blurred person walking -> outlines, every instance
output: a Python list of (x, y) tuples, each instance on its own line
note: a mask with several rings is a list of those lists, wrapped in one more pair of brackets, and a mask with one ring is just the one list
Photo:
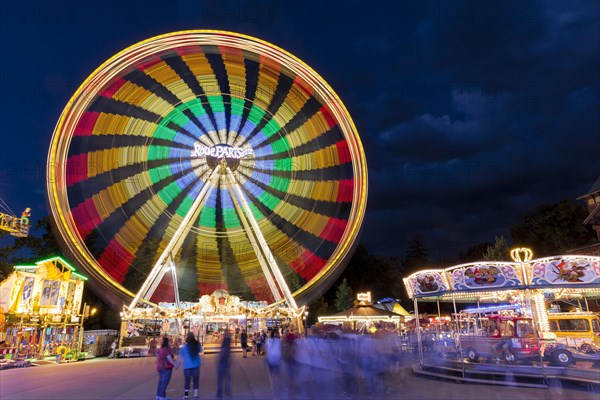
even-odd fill
[(168, 337), (164, 337), (162, 343), (160, 350), (158, 352), (156, 360), (156, 366), (159, 376), (157, 391), (156, 400), (169, 400), (166, 396), (166, 390), (171, 378), (173, 368), (179, 368), (179, 362), (174, 361)]
[(282, 358), (282, 348), (279, 336), (272, 331), (269, 338), (265, 341), (266, 358), (266, 362), (269, 370), (269, 374), (273, 396), (272, 398), (275, 400), (279, 399), (282, 391), (280, 385), (280, 369)]
[(201, 362), (200, 354), (202, 351), (202, 346), (196, 338), (193, 332), (189, 332), (186, 338), (186, 342), (180, 350), (179, 353), (179, 363), (183, 358), (183, 366), (185, 382), (184, 385), (184, 395), (183, 399), (187, 400), (189, 397), (190, 382), (193, 381), (194, 396), (195, 400), (199, 398), (198, 389), (199, 391), (199, 378)]
[(217, 363), (217, 391), (216, 398), (221, 398), (224, 396), (231, 397), (231, 335), (228, 329), (224, 335)]
[(297, 337), (292, 329), (289, 329), (285, 334), (283, 338), (282, 348), (283, 360), (286, 367), (288, 385), (286, 385), (287, 394), (287, 398), (291, 398), (295, 396), (297, 379), (296, 378), (296, 362), (295, 358), (296, 352), (296, 341)]
[(338, 348), (337, 361), (342, 374), (344, 393), (347, 397), (356, 398), (357, 394), (357, 381), (356, 358), (357, 357), (356, 350), (356, 342), (357, 338), (353, 335), (343, 334), (338, 343)]

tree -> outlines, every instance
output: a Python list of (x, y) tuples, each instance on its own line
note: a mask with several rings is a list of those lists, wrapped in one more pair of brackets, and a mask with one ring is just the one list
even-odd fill
[(490, 242), (484, 242), (486, 243), (481, 243), (474, 245), (470, 247), (464, 252), (460, 252), (458, 258), (459, 263), (464, 263), (475, 262), (483, 260), (484, 255), (488, 248), (494, 244)]
[[(8, 260), (12, 252), (12, 246), (7, 246), (9, 247), (4, 247), (0, 248), (0, 282), (6, 279), (12, 273), (13, 269), (13, 264)], [(3, 238), (5, 234), (4, 232), (0, 232), (0, 238)]]
[(353, 306), (354, 300), (352, 289), (348, 284), (347, 279), (344, 278), (341, 284), (337, 288), (336, 293), (335, 306), (338, 311), (342, 311), (349, 308)]
[(406, 252), (406, 256), (403, 263), (403, 269), (407, 275), (418, 270), (422, 269), (427, 266), (430, 262), (428, 258), (428, 253), (422, 240), (420, 236), (415, 235), (411, 240)]
[(536, 257), (540, 257), (561, 254), (568, 250), (583, 246), (593, 242), (595, 238), (594, 230), (582, 223), (589, 213), (585, 207), (571, 200), (565, 200), (558, 203), (541, 206), (530, 212), (526, 213), (518, 224), (514, 225), (510, 229), (512, 240), (516, 245), (531, 247)]
[(33, 228), (35, 232), (41, 231), (42, 233), (40, 237), (32, 235), (31, 232), (27, 237), (17, 238), (14, 242), (13, 250), (26, 249), (31, 251), (31, 257), (14, 257), (12, 261), (16, 263), (40, 261), (38, 260), (54, 256), (62, 256), (62, 253), (55, 236), (52, 231), (49, 216), (47, 216), (38, 220)]
[(488, 246), (484, 254), (483, 255), (483, 259), (487, 261), (510, 261), (510, 251), (505, 239), (503, 236), (497, 236), (493, 245)]
[(398, 259), (394, 258), (383, 258), (370, 254), (363, 245), (359, 245), (354, 253), (347, 266), (341, 275), (328, 291), (324, 295), (325, 301), (331, 304), (335, 304), (337, 288), (345, 278), (354, 293), (365, 292), (370, 291), (373, 299), (378, 299), (386, 297), (397, 298), (401, 296), (403, 289), (402, 279), (403, 275)]
[(324, 297), (320, 297), (309, 306), (309, 313), (307, 319), (307, 323), (309, 326), (312, 325), (318, 321), (318, 317), (327, 315), (329, 312), (329, 307), (327, 302), (326, 302)]

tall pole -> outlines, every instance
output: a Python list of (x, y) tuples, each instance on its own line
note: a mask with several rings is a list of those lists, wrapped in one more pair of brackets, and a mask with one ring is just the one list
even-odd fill
[(422, 338), (421, 336), (419, 316), (418, 305), (417, 297), (414, 297), (414, 305), (416, 322), (415, 326), (417, 331), (417, 340), (419, 352), (420, 365), (421, 364), (422, 366), (423, 362)]

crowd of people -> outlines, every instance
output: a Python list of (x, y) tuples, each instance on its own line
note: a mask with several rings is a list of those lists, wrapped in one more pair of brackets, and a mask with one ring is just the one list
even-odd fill
[[(380, 399), (385, 397), (385, 374), (389, 372), (400, 373), (400, 342), (397, 334), (371, 334), (365, 335), (343, 334), (337, 337), (302, 336), (290, 329), (281, 331), (277, 330), (257, 332), (250, 335), (244, 330), (240, 333), (241, 357), (246, 358), (250, 350), (252, 355), (263, 356), (269, 373), (270, 382), (274, 399), (303, 398), (332, 398), (338, 395), (334, 390), (341, 391), (350, 398), (356, 396), (360, 389), (369, 393), (369, 398)], [(190, 331), (184, 344), (179, 350), (179, 355), (175, 361), (169, 338), (163, 338), (161, 347), (157, 354), (156, 365), (159, 377), (156, 400), (166, 400), (166, 391), (173, 370), (183, 366), (185, 381), (183, 398), (188, 399), (192, 388), (194, 397), (198, 399), (199, 381), (199, 371), (202, 363), (200, 356), (203, 348)], [(217, 398), (231, 397), (231, 358), (232, 334), (225, 331), (217, 359)]]
[(369, 398), (380, 399), (385, 398), (385, 375), (389, 372), (400, 373), (400, 345), (397, 334), (362, 335), (352, 334), (343, 334), (337, 337), (299, 336), (294, 331), (286, 331), (279, 337), (275, 331), (266, 342), (266, 358), (274, 399), (301, 398), (334, 398), (340, 394), (333, 391), (341, 391), (349, 398), (355, 398), (362, 389)]

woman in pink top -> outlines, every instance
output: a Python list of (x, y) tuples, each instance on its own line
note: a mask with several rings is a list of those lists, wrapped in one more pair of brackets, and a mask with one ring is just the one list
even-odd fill
[(164, 336), (161, 347), (157, 354), (156, 361), (156, 366), (159, 376), (157, 391), (156, 400), (168, 400), (166, 396), (166, 390), (171, 378), (173, 368), (178, 368), (179, 363), (174, 361), (168, 338)]

